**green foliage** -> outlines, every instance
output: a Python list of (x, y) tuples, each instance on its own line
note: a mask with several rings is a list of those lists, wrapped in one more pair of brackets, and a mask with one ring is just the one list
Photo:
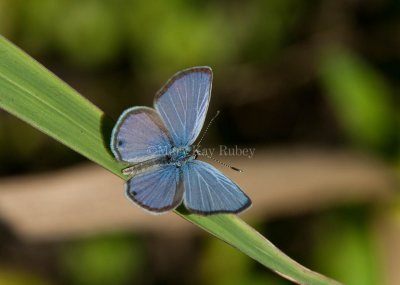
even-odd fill
[(129, 31), (129, 36), (133, 50), (138, 50), (142, 56), (134, 61), (141, 60), (144, 66), (155, 67), (162, 70), (166, 65), (170, 68), (181, 69), (184, 67), (197, 65), (207, 62), (220, 63), (225, 61), (237, 48), (235, 44), (231, 29), (227, 24), (228, 19), (224, 18), (218, 7), (209, 3), (202, 3), (197, 5), (193, 5), (186, 1), (179, 0), (165, 1), (154, 1), (150, 8), (147, 1), (143, 0), (139, 0), (134, 2), (129, 2), (127, 10), (128, 12), (126, 21)]
[(16, 17), (16, 9), (15, 5), (9, 5), (6, 1), (0, 0), (0, 34), (6, 35), (10, 35), (14, 33), (15, 31), (15, 25), (14, 25)]
[[(0, 107), (13, 114), (107, 169), (117, 175), (122, 177), (121, 170), (124, 166), (114, 160), (109, 150), (109, 141), (112, 124), (100, 110), (55, 76), (27, 55), (5, 39), (0, 36)], [(334, 281), (311, 271), (303, 267), (286, 256), (261, 235), (235, 215), (215, 215), (208, 217), (200, 216), (176, 211), (179, 215), (235, 247), (257, 261), (289, 279), (308, 284), (339, 284)]]
[(321, 218), (319, 230), (317, 237), (315, 252), (315, 262), (321, 270), (334, 275), (345, 284), (352, 285), (367, 285), (380, 284), (382, 270), (379, 266), (380, 262), (373, 236), (371, 226), (368, 217), (368, 212), (364, 210), (355, 208), (345, 209), (339, 212), (329, 214)]
[(20, 270), (16, 269), (0, 268), (0, 284), (5, 285), (50, 285), (50, 283), (49, 283), (43, 279), (33, 274)]
[[(8, 6), (16, 7), (14, 9), (19, 11), (22, 20), (18, 24), (22, 26), (20, 37), (25, 46), (36, 53), (40, 53), (46, 50), (51, 50), (59, 52), (76, 65), (87, 66), (91, 66), (100, 65), (108, 62), (116, 56), (120, 47), (121, 39), (121, 32), (119, 29), (119, 20), (111, 4), (104, 1), (67, 1), (63, 0), (55, 1), (41, 0), (43, 1), (29, 0), (22, 5), (13, 4)], [(57, 21), (57, 25), (53, 24)]]
[(60, 16), (57, 27), (56, 35), (58, 39), (58, 49), (65, 54), (70, 56), (74, 63), (84, 65), (98, 65), (106, 63), (115, 58), (119, 51), (122, 32), (118, 29), (119, 25), (119, 20), (116, 13), (114, 13), (112, 4), (104, 1), (97, 2), (93, 1), (63, 1), (64, 10), (59, 9)]
[(249, 61), (256, 65), (274, 61), (288, 40), (287, 37), (290, 32), (298, 27), (298, 21), (304, 13), (302, 13), (307, 7), (307, 3), (290, 0), (272, 0), (268, 1), (258, 0), (250, 1), (245, 12), (240, 14), (246, 20), (238, 19), (239, 24), (235, 27), (235, 31), (239, 31), (242, 45), (240, 52), (241, 52), (246, 61)]
[(255, 285), (260, 284), (272, 284), (277, 285), (284, 284), (288, 284), (288, 282), (273, 275), (269, 272), (257, 271), (253, 268), (254, 263), (241, 253), (224, 243), (215, 239), (208, 239), (201, 259), (201, 264), (202, 280), (204, 284), (215, 285), (245, 285), (250, 284)]
[(397, 141), (398, 131), (395, 125), (395, 112), (393, 102), (390, 101), (390, 89), (382, 77), (369, 65), (355, 55), (343, 50), (337, 49), (326, 53), (322, 59), (321, 64), (321, 69), (322, 79), (333, 106), (344, 128), (355, 143), (364, 148), (373, 150), (386, 151), (393, 147), (393, 142)]
[(60, 261), (63, 274), (70, 284), (81, 285), (103, 285), (113, 284), (117, 285), (124, 284), (131, 284), (132, 278), (142, 265), (144, 258), (143, 254), (140, 249), (139, 244), (127, 236), (109, 236), (90, 238), (68, 244), (63, 248)]
[(24, 46), (28, 48), (33, 52), (39, 54), (49, 49), (51, 40), (56, 39), (56, 32), (54, 23), (58, 21), (61, 17), (60, 12), (61, 4), (59, 1), (45, 0), (40, 1), (32, 0), (28, 0), (23, 2), (17, 1), (9, 2), (8, 7), (14, 10), (16, 14), (18, 14), (20, 20), (14, 24), (19, 33), (20, 39)]
[(75, 65), (82, 67), (98, 67), (116, 60), (123, 50), (139, 69), (145, 68), (158, 69), (161, 73), (166, 66), (172, 70), (178, 70), (185, 67), (208, 63), (216, 66), (235, 61), (238, 55), (249, 61), (258, 63), (272, 60), (288, 40), (287, 35), (296, 28), (308, 5), (292, 0), (277, 0), (269, 1), (251, 0), (243, 7), (242, 3), (231, 3), (207, 1), (192, 1), (174, 0), (166, 1), (154, 0), (150, 6), (146, 0), (120, 0), (116, 1), (100, 0), (95, 1), (59, 0), (42, 0), (8, 1), (6, 5), (0, 0), (0, 33), (10, 34), (36, 55), (47, 54), (55, 54)]

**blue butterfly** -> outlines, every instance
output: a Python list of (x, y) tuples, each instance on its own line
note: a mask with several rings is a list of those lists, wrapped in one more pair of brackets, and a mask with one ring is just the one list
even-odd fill
[(155, 109), (144, 107), (132, 107), (123, 112), (113, 130), (111, 141), (111, 148), (117, 160), (131, 164), (128, 168), (124, 169), (123, 173), (131, 177), (125, 184), (127, 197), (141, 207), (153, 213), (161, 213), (174, 209), (183, 202), (186, 208), (193, 213), (205, 215), (220, 213), (238, 213), (251, 206), (251, 200), (237, 185), (210, 164), (197, 160), (200, 151), (193, 145), (203, 126), (210, 100), (212, 81), (212, 70), (208, 67), (195, 67), (178, 72), (157, 92), (154, 102)]

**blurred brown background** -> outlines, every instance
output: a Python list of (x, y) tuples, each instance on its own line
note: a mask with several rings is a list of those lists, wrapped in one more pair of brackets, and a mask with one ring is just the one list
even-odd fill
[[(400, 203), (398, 189), (400, 162), (399, 142), (400, 38), (400, 2), (395, 0), (298, 1), (292, 0), (210, 1), (78, 0), (0, 0), (0, 32), (71, 85), (115, 120), (125, 108), (136, 105), (152, 106), (154, 94), (170, 76), (181, 69), (198, 65), (210, 65), (215, 73), (209, 117), (220, 109), (221, 113), (204, 140), (207, 147), (222, 145), (256, 148), (255, 157), (219, 157), (223, 161), (243, 169), (245, 173), (234, 173), (228, 169), (221, 170), (237, 182), (252, 199), (255, 205), (241, 216), (287, 254), (308, 267), (348, 284), (400, 284)], [(122, 181), (47, 136), (0, 110), (0, 285), (63, 284), (81, 285), (114, 284), (290, 284), (235, 250), (198, 229), (172, 213), (154, 217), (143, 212), (124, 198)]]

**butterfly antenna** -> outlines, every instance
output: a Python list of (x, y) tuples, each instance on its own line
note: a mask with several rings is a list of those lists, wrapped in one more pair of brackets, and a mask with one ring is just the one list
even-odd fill
[[(205, 155), (203, 155), (210, 159), (218, 163), (235, 171), (239, 172), (243, 172), (244, 171), (240, 169), (232, 166), (221, 161), (211, 156)], [(203, 154), (199, 153), (200, 156), (203, 156), (201, 155)]]
[(197, 143), (196, 148), (198, 148), (199, 147), (209, 128), (212, 123), (220, 113), (220, 112), (218, 109), (216, 113), (214, 116), (210, 121), (207, 126), (199, 142)]

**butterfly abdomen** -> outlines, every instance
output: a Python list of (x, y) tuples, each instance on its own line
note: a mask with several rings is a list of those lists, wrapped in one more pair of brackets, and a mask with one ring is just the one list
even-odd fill
[(191, 146), (185, 147), (173, 147), (171, 151), (164, 156), (151, 159), (141, 162), (135, 164), (124, 169), (123, 169), (122, 173), (127, 176), (135, 176), (146, 171), (148, 171), (167, 164), (172, 164), (178, 167), (182, 166), (188, 161), (195, 159), (196, 157)]
[(154, 169), (161, 166), (169, 163), (167, 157), (161, 157), (159, 158), (155, 158), (144, 161), (130, 166), (124, 169), (123, 169), (122, 173), (127, 176), (131, 176), (132, 177), (144, 172)]

